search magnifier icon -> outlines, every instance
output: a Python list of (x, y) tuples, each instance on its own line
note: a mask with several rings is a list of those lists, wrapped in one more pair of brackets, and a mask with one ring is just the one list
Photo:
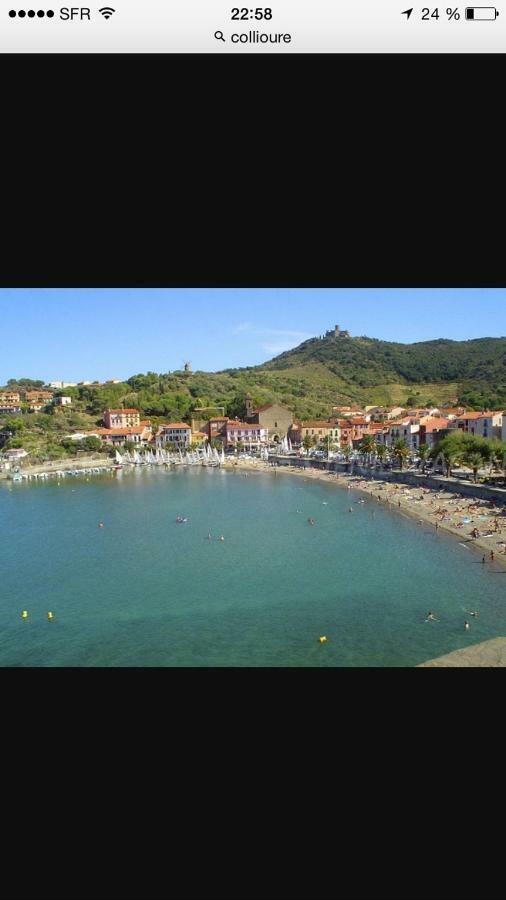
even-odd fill
[(216, 31), (214, 34), (215, 39), (217, 40), (221, 40), (225, 43), (225, 39), (222, 31)]

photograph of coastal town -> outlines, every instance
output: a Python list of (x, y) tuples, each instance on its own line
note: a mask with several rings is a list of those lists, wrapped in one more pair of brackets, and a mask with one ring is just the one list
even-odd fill
[(53, 289), (0, 289), (4, 342), (0, 363), (0, 599), (3, 627), (0, 641), (1, 667), (440, 667), (506, 666), (506, 289)]

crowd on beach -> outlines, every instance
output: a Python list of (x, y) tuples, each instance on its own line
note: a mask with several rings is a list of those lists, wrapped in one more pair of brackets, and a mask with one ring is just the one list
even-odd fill
[(242, 469), (274, 472), (274, 474), (290, 474), (308, 481), (316, 480), (335, 483), (350, 490), (357, 490), (368, 494), (374, 501), (403, 512), (418, 519), (420, 524), (431, 523), (436, 533), (441, 529), (458, 537), (460, 543), (476, 547), (486, 552), (485, 562), (499, 560), (506, 562), (506, 505), (502, 505), (496, 500), (474, 499), (454, 491), (441, 488), (437, 490), (426, 487), (410, 487), (404, 484), (379, 481), (351, 475), (310, 468), (288, 467), (275, 468), (263, 461), (255, 460), (241, 463), (238, 472)]

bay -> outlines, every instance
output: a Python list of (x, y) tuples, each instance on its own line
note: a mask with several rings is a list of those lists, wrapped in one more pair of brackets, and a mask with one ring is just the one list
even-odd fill
[[(359, 505), (360, 493), (287, 475), (258, 474), (196, 468), (172, 470), (140, 469), (93, 477), (0, 486), (0, 666), (300, 666), (325, 667), (364, 666), (410, 666), (490, 638), (506, 635), (506, 569), (480, 564), (480, 557), (450, 538), (369, 500)], [(480, 610), (468, 633), (463, 630), (468, 610)], [(440, 622), (425, 623), (427, 610), (434, 610)], [(187, 524), (176, 524), (177, 515), (189, 518)], [(29, 619), (20, 619), (25, 608)]]

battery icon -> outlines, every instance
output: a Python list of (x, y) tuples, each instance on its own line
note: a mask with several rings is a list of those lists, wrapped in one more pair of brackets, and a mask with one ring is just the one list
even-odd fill
[(499, 16), (499, 11), (494, 7), (471, 7), (465, 9), (465, 16), (466, 20), (483, 21), (493, 21)]

